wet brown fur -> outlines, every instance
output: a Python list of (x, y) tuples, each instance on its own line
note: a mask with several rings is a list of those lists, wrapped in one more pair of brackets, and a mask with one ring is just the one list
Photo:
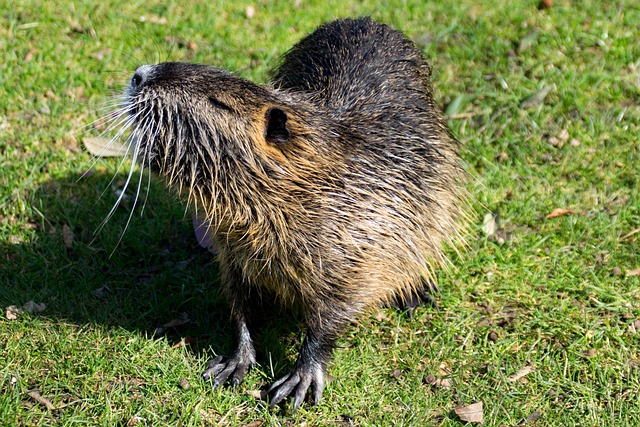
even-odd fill
[[(430, 68), (415, 45), (398, 32), (365, 18), (327, 23), (285, 55), (271, 85), (259, 86), (219, 69), (191, 64), (165, 63), (139, 71), (139, 85), (132, 81), (125, 106), (135, 123), (131, 138), (137, 145), (139, 162), (166, 177), (168, 184), (181, 190), (211, 224), (209, 232), (218, 246), (223, 287), (236, 322), (239, 347), (233, 357), (250, 366), (256, 361), (245, 324), (251, 305), (267, 290), (285, 304), (302, 308), (309, 328), (310, 351), (302, 351), (297, 365), (316, 364), (323, 374), (336, 336), (367, 309), (399, 298), (408, 298), (433, 283), (433, 267), (448, 263), (442, 250), (460, 240), (464, 215), (458, 147), (431, 95)], [(310, 383), (317, 401), (322, 391), (323, 381), (316, 376)], [(243, 371), (229, 369), (235, 383), (242, 379)], [(292, 386), (275, 398), (280, 400), (294, 390)], [(296, 393), (296, 407), (307, 389)]]

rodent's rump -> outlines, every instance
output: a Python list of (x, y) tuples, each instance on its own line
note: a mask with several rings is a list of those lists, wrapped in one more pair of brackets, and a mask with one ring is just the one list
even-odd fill
[(430, 69), (419, 50), (401, 33), (367, 18), (338, 20), (324, 25), (304, 39), (285, 55), (271, 85), (259, 86), (220, 69), (194, 64), (168, 63), (138, 68), (125, 95), (124, 109), (133, 123), (132, 139), (140, 165), (151, 168), (186, 195), (211, 223), (210, 232), (218, 247), (223, 289), (231, 307), (238, 347), (230, 357), (211, 360), (203, 376), (220, 385), (230, 379), (236, 385), (256, 361), (248, 321), (261, 292), (271, 292), (283, 303), (303, 309), (308, 329), (300, 354), (291, 373), (272, 385), (272, 405), (294, 393), (296, 408), (311, 387), (316, 403), (322, 394), (325, 370), (338, 334), (368, 308), (400, 298), (411, 301), (432, 283), (434, 267), (447, 261), (442, 248), (459, 240), (464, 216), (459, 148), (432, 96)]

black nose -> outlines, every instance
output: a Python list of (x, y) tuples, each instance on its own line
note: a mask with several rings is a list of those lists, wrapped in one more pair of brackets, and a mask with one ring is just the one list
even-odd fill
[(130, 87), (135, 90), (143, 86), (146, 81), (148, 80), (151, 73), (153, 67), (149, 65), (144, 65), (138, 68), (137, 68), (130, 82)]

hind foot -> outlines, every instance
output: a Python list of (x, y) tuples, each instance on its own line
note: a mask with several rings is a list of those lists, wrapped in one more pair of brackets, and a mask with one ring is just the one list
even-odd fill
[(325, 374), (324, 369), (321, 365), (314, 363), (299, 363), (299, 360), (295, 365), (291, 372), (277, 381), (269, 388), (268, 393), (272, 395), (270, 402), (271, 409), (290, 395), (295, 391), (294, 404), (294, 413), (304, 400), (309, 388), (311, 389), (314, 404), (318, 404), (321, 398), (323, 392), (325, 381)]
[(224, 356), (219, 356), (206, 362), (206, 369), (201, 375), (204, 380), (212, 379), (213, 387), (216, 388), (231, 379), (231, 383), (234, 387), (240, 384), (251, 367), (255, 364), (255, 360), (252, 354), (244, 352), (237, 351), (232, 357), (228, 358)]

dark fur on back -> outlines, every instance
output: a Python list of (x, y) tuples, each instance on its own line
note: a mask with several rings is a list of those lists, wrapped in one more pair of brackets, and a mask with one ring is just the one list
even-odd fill
[(238, 346), (229, 359), (214, 358), (204, 375), (220, 385), (229, 379), (237, 385), (256, 360), (249, 328), (250, 309), (264, 291), (272, 293), (284, 304), (302, 308), (309, 331), (292, 372), (274, 384), (272, 405), (294, 393), (296, 408), (311, 387), (315, 402), (321, 398), (325, 370), (338, 334), (367, 309), (395, 299), (422, 295), (433, 278), (432, 268), (447, 261), (441, 249), (458, 241), (464, 216), (458, 146), (433, 100), (429, 67), (414, 44), (401, 33), (368, 18), (339, 20), (323, 25), (285, 55), (271, 85), (261, 87), (220, 69), (192, 64), (168, 63), (138, 68), (127, 94), (124, 107), (134, 123), (132, 137), (140, 163), (166, 177), (169, 184), (180, 189), (211, 222), (210, 233), (217, 243), (224, 290), (230, 304)]

